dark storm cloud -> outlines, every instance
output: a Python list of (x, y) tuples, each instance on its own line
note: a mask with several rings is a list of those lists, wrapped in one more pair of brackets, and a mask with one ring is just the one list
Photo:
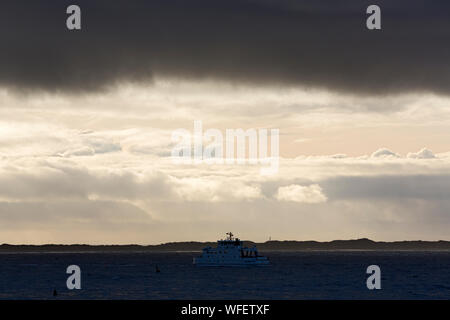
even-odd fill
[[(0, 85), (20, 89), (35, 89), (72, 91), (97, 90), (120, 81), (150, 81), (155, 76), (167, 76), (194, 79), (207, 78), (255, 84), (313, 86), (348, 92), (378, 94), (422, 90), (450, 94), (450, 1), (440, 1), (366, 1), (362, 0), (340, 1), (333, 0), (309, 1), (190, 0), (186, 1), (163, 0), (159, 1), (36, 1), (5, 0), (0, 3)], [(65, 26), (66, 7), (70, 4), (78, 4), (82, 10), (82, 31), (68, 31)], [(377, 3), (382, 8), (382, 31), (368, 31), (365, 25), (367, 5)]]

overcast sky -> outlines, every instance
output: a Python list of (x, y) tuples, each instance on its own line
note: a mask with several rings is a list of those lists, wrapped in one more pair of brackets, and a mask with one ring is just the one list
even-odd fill
[[(0, 243), (134, 243), (145, 244), (189, 240), (215, 240), (230, 231), (242, 238), (261, 242), (269, 239), (325, 240), (367, 237), (376, 240), (450, 240), (450, 3), (446, 1), (376, 1), (382, 12), (382, 30), (367, 30), (365, 8), (374, 1), (203, 0), (177, 1), (15, 1), (0, 3)], [(180, 127), (192, 131), (194, 120), (201, 120), (205, 129), (276, 128), (280, 130), (280, 166), (277, 174), (263, 177), (257, 165), (181, 165), (171, 162), (172, 132)], [(66, 6), (77, 3), (82, 9), (82, 30), (69, 32), (66, 27)]]

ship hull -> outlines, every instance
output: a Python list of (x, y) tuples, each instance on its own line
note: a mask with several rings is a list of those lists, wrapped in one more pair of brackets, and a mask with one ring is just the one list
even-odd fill
[(236, 260), (237, 261), (209, 261), (206, 259), (198, 258), (194, 258), (193, 263), (193, 264), (197, 266), (214, 267), (231, 267), (254, 266), (267, 266), (270, 264), (268, 259), (267, 258), (259, 257), (261, 258), (253, 259), (249, 258)]

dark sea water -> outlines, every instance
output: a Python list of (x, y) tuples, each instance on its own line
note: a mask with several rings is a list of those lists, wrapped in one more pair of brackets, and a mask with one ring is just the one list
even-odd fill
[[(450, 252), (373, 252), (351, 251), (331, 252), (291, 252), (290, 253), (270, 252), (263, 253), (271, 260), (271, 267), (195, 267), (192, 263), (192, 258), (198, 253), (56, 253), (0, 254), (0, 299), (450, 299)], [(73, 264), (81, 266), (81, 290), (68, 290), (66, 286), (66, 267)], [(381, 290), (368, 290), (366, 286), (366, 267), (373, 264), (381, 266)], [(52, 297), (53, 289), (57, 289), (58, 297)], [(154, 272), (157, 264), (161, 272)]]

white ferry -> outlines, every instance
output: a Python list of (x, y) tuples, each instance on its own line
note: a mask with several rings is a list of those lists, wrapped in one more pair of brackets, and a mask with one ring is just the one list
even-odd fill
[(255, 245), (251, 248), (243, 247), (243, 242), (237, 238), (233, 238), (233, 233), (229, 232), (226, 239), (217, 241), (217, 248), (208, 247), (204, 248), (201, 256), (193, 259), (193, 264), (200, 266), (237, 266), (268, 265), (269, 261), (266, 257), (259, 255)]

